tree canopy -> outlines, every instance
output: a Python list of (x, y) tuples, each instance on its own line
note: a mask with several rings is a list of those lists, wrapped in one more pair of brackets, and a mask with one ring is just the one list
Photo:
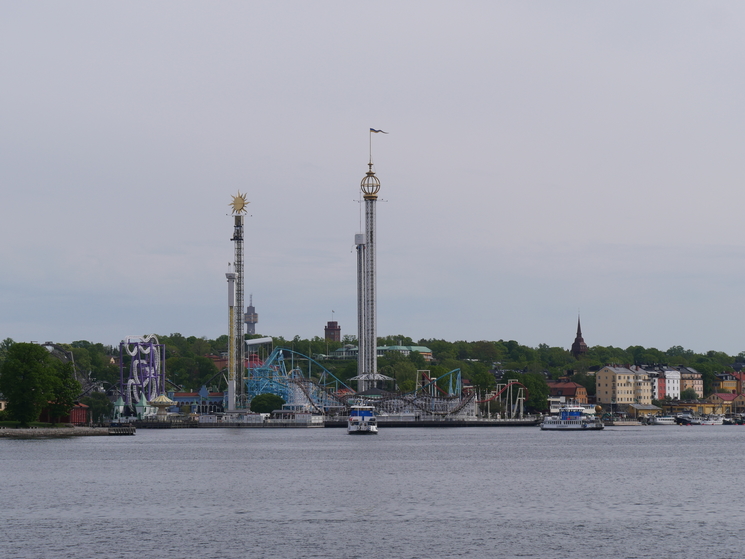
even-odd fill
[[(502, 378), (523, 378), (530, 387), (530, 400), (526, 405), (538, 408), (538, 401), (547, 390), (546, 380), (572, 374), (572, 379), (585, 387), (591, 396), (596, 391), (593, 373), (607, 364), (626, 365), (662, 365), (691, 367), (702, 373), (705, 396), (712, 392), (717, 373), (731, 371), (735, 361), (745, 361), (745, 351), (734, 357), (715, 350), (699, 353), (676, 345), (665, 351), (636, 345), (625, 348), (594, 346), (576, 359), (568, 349), (540, 344), (536, 348), (523, 345), (514, 340), (449, 341), (441, 339), (415, 339), (401, 334), (378, 337), (378, 346), (427, 346), (432, 352), (432, 360), (428, 360), (416, 350), (407, 356), (391, 351), (378, 359), (379, 372), (393, 378), (399, 390), (406, 392), (415, 390), (419, 370), (428, 371), (429, 378), (441, 378), (454, 369), (459, 369), (462, 379), (468, 380), (480, 394), (491, 391)], [(172, 333), (158, 335), (159, 341), (166, 346), (166, 377), (175, 386), (194, 391), (204, 384), (214, 390), (225, 389), (225, 380), (215, 364), (216, 358), (227, 351), (228, 337), (224, 335), (214, 339)], [(119, 348), (79, 339), (66, 346), (73, 354), (78, 377), (101, 383), (112, 395), (111, 388), (119, 383)], [(326, 358), (345, 343), (356, 344), (355, 336), (346, 335), (342, 342), (332, 342), (316, 336), (311, 339), (275, 337), (272, 345), (290, 348), (318, 360), (335, 376), (346, 383), (357, 374), (357, 361)], [(63, 408), (69, 404), (70, 385), (60, 375), (49, 383), (57, 386), (54, 399), (45, 400)], [(0, 343), (0, 367), (15, 345), (12, 339), (7, 338)], [(450, 389), (450, 378), (439, 381), (439, 388), (446, 391)], [(269, 350), (262, 350), (261, 359), (265, 358)], [(14, 370), (18, 364), (11, 364), (9, 370)]]
[(282, 405), (286, 403), (284, 399), (274, 394), (265, 393), (257, 396), (251, 400), (250, 409), (256, 413), (270, 413), (275, 410), (282, 408)]
[(14, 343), (8, 348), (0, 373), (0, 390), (8, 401), (7, 411), (9, 416), (24, 426), (38, 419), (42, 409), (48, 406), (51, 418), (56, 418), (69, 413), (80, 390), (80, 384), (75, 380), (72, 363), (63, 363), (52, 357), (46, 349), (40, 345), (28, 343)]

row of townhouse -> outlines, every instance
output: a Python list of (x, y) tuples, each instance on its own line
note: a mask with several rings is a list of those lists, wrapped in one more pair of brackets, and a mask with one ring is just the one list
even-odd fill
[(716, 375), (716, 379), (713, 384), (714, 391), (718, 393), (724, 393), (741, 394), (744, 392), (743, 387), (744, 389), (745, 372), (739, 371), (741, 372), (721, 373)]
[(671, 367), (654, 368), (606, 366), (596, 373), (596, 396), (598, 404), (634, 404), (651, 405), (652, 400), (662, 400), (668, 397), (676, 401), (686, 389), (691, 388), (696, 392), (698, 398), (703, 398), (703, 381), (702, 374), (689, 367), (669, 368)]

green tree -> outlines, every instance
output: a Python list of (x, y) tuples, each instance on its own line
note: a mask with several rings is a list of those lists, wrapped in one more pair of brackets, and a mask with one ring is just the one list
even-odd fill
[(75, 379), (74, 372), (74, 365), (70, 362), (64, 364), (56, 360), (53, 364), (53, 373), (50, 380), (50, 395), (48, 401), (49, 414), (53, 422), (56, 423), (60, 417), (68, 414), (73, 407), (81, 389), (80, 383)]
[(698, 398), (698, 396), (694, 388), (688, 388), (681, 392), (680, 397), (681, 400), (694, 400)]
[(0, 367), (6, 359), (7, 353), (10, 348), (15, 342), (10, 338), (5, 338), (0, 344)]
[(54, 386), (56, 373), (52, 358), (44, 347), (29, 343), (15, 343), (8, 349), (6, 359), (0, 372), (0, 390), (8, 401), (8, 413), (12, 419), (19, 421), (22, 427), (27, 427), (29, 423), (37, 420), (42, 410), (54, 395)]
[(531, 373), (519, 374), (509, 373), (508, 377), (516, 379), (528, 389), (528, 396), (525, 402), (525, 410), (530, 413), (535, 412), (542, 412), (546, 410), (549, 391), (545, 378), (542, 374), (536, 373)]
[(118, 349), (98, 343), (94, 343), (84, 340), (75, 341), (70, 344), (70, 350), (73, 354), (76, 368), (78, 372), (82, 377), (100, 381), (104, 381), (114, 384), (118, 383), (120, 375), (118, 364), (112, 363), (112, 358), (118, 354)]
[(571, 378), (571, 380), (583, 386), (587, 391), (587, 395), (594, 396), (596, 392), (596, 380), (594, 375), (589, 375), (584, 372), (574, 374)]
[(257, 396), (251, 400), (250, 409), (256, 413), (270, 413), (275, 410), (282, 408), (282, 405), (286, 403), (284, 399), (274, 394), (265, 393)]
[(419, 351), (413, 351), (409, 354), (408, 359), (415, 367), (417, 369), (421, 370), (426, 368), (427, 363), (424, 357)]
[(500, 349), (495, 342), (483, 341), (477, 341), (472, 344), (471, 354), (472, 358), (477, 359), (489, 365), (493, 363), (501, 360), (502, 356)]
[(470, 381), (479, 394), (485, 394), (495, 389), (496, 381), (494, 376), (482, 363), (478, 363), (479, 367), (474, 367), (467, 373)]
[(113, 406), (107, 395), (101, 392), (94, 392), (80, 399), (81, 403), (89, 406), (91, 413), (93, 423), (101, 423), (104, 418), (110, 416), (113, 408)]

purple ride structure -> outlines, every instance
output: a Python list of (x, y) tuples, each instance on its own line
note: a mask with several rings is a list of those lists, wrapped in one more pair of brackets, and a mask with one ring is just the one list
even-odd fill
[(127, 336), (124, 341), (120, 343), (120, 392), (123, 396), (125, 406), (132, 412), (137, 412), (136, 408), (146, 409), (149, 402), (165, 392), (165, 345), (159, 343), (155, 334), (144, 336)]

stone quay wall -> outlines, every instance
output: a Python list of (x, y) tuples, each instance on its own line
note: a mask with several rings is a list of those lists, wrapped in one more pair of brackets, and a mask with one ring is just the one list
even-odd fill
[(108, 436), (110, 431), (105, 427), (67, 427), (45, 428), (24, 428), (0, 427), (0, 438), (52, 438), (82, 436)]

